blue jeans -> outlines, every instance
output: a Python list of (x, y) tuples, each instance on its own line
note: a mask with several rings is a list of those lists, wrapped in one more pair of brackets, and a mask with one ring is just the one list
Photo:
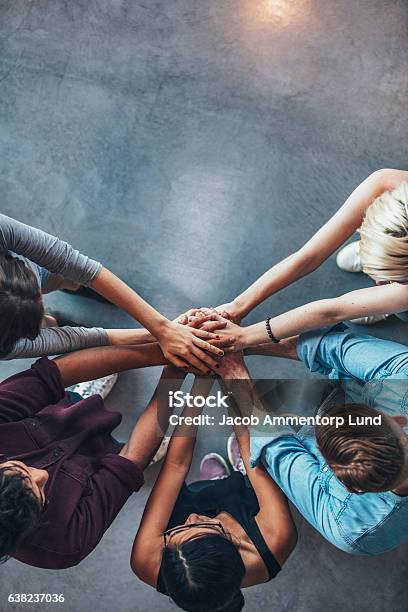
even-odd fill
[(341, 380), (347, 397), (347, 401), (362, 402), (391, 415), (403, 414), (408, 417), (408, 346), (391, 341), (379, 339), (372, 336), (353, 333), (342, 323), (333, 328), (304, 334), (298, 340), (297, 350), (299, 359), (305, 363), (309, 370), (326, 374), (330, 379)]
[[(355, 494), (349, 492), (335, 476), (318, 449), (310, 428), (303, 428), (297, 433), (289, 426), (251, 433), (251, 464), (255, 465), (261, 460), (268, 472), (304, 517), (329, 541), (342, 550), (354, 554), (379, 554), (392, 549), (408, 539), (408, 496), (402, 497), (391, 492)], [(298, 342), (298, 356), (310, 370), (328, 374), (331, 379), (341, 379), (345, 382), (348, 395), (360, 394), (360, 399), (386, 412), (407, 414), (408, 380), (408, 346), (368, 336), (360, 336), (349, 331), (344, 324), (332, 328), (302, 335)], [(367, 381), (363, 386), (360, 381)]]

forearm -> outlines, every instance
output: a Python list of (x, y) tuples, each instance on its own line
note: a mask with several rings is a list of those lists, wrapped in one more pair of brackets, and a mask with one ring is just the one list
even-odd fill
[[(311, 330), (335, 324), (348, 318), (346, 310), (335, 310), (334, 306), (331, 308), (330, 300), (321, 300), (294, 309), (270, 319), (270, 326), (275, 337), (280, 340), (301, 334)], [(242, 337), (240, 346), (245, 349), (252, 347), (257, 347), (271, 342), (269, 338), (265, 322), (263, 321), (242, 329)]]
[(236, 417), (250, 417), (259, 400), (258, 398), (248, 371), (244, 362), (237, 364), (228, 372), (227, 377), (221, 379), (221, 386), (224, 392), (229, 394), (228, 410), (229, 414), (233, 419), (233, 427), (239, 447), (240, 453), (247, 471), (250, 469), (250, 433), (248, 427), (237, 423)]
[[(351, 292), (335, 298), (316, 301), (302, 306), (277, 316), (270, 320), (270, 325), (273, 333), (277, 339), (287, 338), (316, 329), (333, 325), (340, 322), (370, 315), (377, 315), (405, 311), (408, 307), (408, 286), (397, 283), (391, 283), (386, 285), (376, 286)], [(240, 348), (246, 348), (269, 342), (265, 322), (261, 322), (242, 329), (239, 335), (238, 343)]]
[[(200, 416), (202, 412), (202, 407), (197, 407), (193, 405), (185, 407), (181, 416), (183, 420), (175, 427), (165, 460), (168, 465), (183, 467), (187, 475), (191, 464), (198, 428), (197, 422), (193, 423), (193, 419)], [(213, 380), (210, 378), (200, 378), (196, 377), (191, 390), (191, 396), (194, 397), (198, 395), (206, 397), (210, 391), (213, 385)]]
[(261, 344), (249, 347), (244, 350), (245, 356), (254, 355), (271, 356), (291, 359), (294, 360), (299, 360), (297, 352), (297, 346), (298, 336), (295, 336), (282, 340), (278, 343), (274, 343), (269, 340), (266, 344)]
[(236, 305), (240, 318), (244, 317), (252, 310), (266, 299), (275, 293), (315, 270), (321, 264), (322, 260), (317, 252), (313, 257), (300, 249), (272, 267), (260, 277), (249, 287), (245, 291), (235, 298), (234, 302)]
[(96, 291), (118, 307), (126, 312), (132, 317), (138, 321), (156, 338), (160, 335), (163, 329), (169, 322), (164, 316), (159, 313), (132, 289), (120, 279), (106, 268), (102, 268), (101, 272), (93, 282), (91, 286)]
[(67, 387), (77, 383), (103, 377), (113, 373), (144, 367), (161, 365), (165, 364), (165, 360), (161, 350), (157, 343), (153, 343), (146, 345), (142, 345), (137, 347), (129, 346), (121, 346), (99, 347), (75, 352), (62, 356), (58, 357), (54, 360), (60, 371), (64, 386)]
[(152, 334), (145, 329), (107, 329), (106, 332), (109, 340), (109, 344), (113, 346), (116, 345), (136, 345), (147, 344), (156, 342), (156, 339), (152, 335)]
[(119, 454), (134, 462), (143, 470), (148, 466), (156, 453), (165, 434), (169, 424), (169, 418), (172, 413), (172, 409), (168, 400), (170, 391), (174, 392), (181, 388), (185, 377), (185, 374), (174, 368), (166, 366), (163, 370), (159, 383), (147, 407), (143, 413), (139, 418), (134, 428), (128, 441)]

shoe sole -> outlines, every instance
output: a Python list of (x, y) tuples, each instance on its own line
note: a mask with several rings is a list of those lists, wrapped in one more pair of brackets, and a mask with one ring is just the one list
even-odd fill
[(234, 466), (232, 448), (232, 444), (235, 438), (236, 437), (234, 433), (231, 433), (227, 441), (227, 451), (228, 459), (233, 469), (235, 469)]
[(218, 460), (222, 464), (226, 471), (228, 475), (231, 475), (231, 471), (230, 468), (225, 460), (220, 454), (213, 452), (206, 454), (203, 458), (200, 463), (200, 472), (201, 474), (202, 467), (205, 460), (209, 458), (214, 458)]

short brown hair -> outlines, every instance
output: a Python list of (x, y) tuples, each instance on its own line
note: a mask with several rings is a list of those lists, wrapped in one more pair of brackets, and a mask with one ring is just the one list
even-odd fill
[(318, 448), (338, 479), (345, 485), (350, 492), (374, 492), (389, 491), (398, 483), (405, 461), (403, 446), (394, 431), (387, 419), (381, 418), (381, 425), (370, 424), (358, 425), (348, 423), (350, 416), (354, 421), (358, 417), (378, 417), (382, 413), (364, 404), (349, 403), (335, 405), (325, 412), (323, 416), (344, 418), (344, 424), (337, 427), (334, 420), (333, 424), (316, 426), (316, 437)]

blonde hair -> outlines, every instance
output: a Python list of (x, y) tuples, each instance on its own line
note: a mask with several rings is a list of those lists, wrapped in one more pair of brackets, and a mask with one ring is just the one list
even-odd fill
[(361, 237), (360, 244), (360, 255), (363, 271), (375, 280), (401, 281), (408, 281), (408, 183), (403, 183), (392, 191), (387, 191), (374, 200), (368, 209), (359, 231)]

